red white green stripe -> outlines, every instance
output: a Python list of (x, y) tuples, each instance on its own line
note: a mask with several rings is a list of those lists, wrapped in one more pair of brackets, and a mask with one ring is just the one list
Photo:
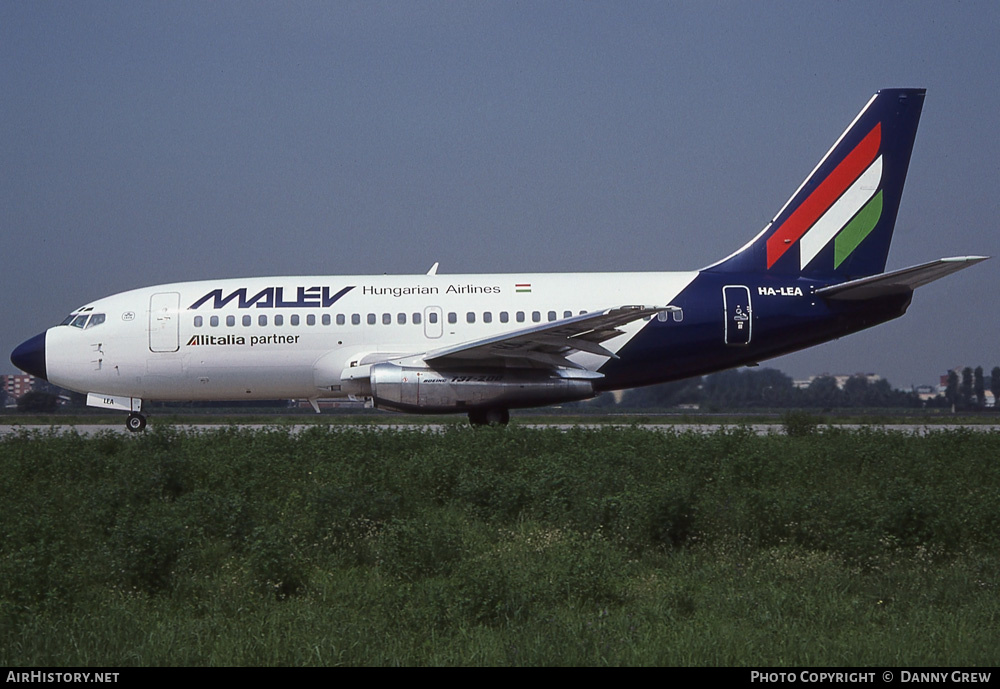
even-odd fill
[[(816, 238), (807, 242), (807, 249), (804, 255), (800, 254), (800, 266), (804, 268), (850, 219), (852, 213), (844, 220), (845, 213), (853, 206), (855, 213), (873, 195), (881, 177), (881, 157), (876, 161), (881, 143), (881, 126), (879, 122), (846, 157), (833, 170), (766, 241), (767, 267), (771, 268), (793, 245), (819, 225), (820, 232)], [(845, 203), (831, 214), (826, 222), (820, 223), (824, 217), (841, 198), (846, 198)], [(877, 179), (868, 198), (864, 197), (877, 168)], [(873, 222), (866, 234), (875, 226)], [(851, 242), (845, 242), (844, 247), (849, 246)], [(856, 248), (856, 242), (851, 249)]]
[[(882, 178), (882, 159), (880, 155), (871, 165), (816, 222), (800, 240), (800, 266), (803, 270), (851, 221), (876, 193)], [(873, 228), (879, 217), (875, 216), (870, 226), (852, 247), (851, 252)]]

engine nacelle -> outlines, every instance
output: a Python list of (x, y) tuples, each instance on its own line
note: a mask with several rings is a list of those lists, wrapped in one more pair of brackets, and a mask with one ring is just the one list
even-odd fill
[(516, 408), (538, 406), (588, 399), (595, 396), (593, 380), (602, 376), (589, 371), (554, 371), (525, 369), (438, 371), (423, 367), (406, 366), (390, 363), (377, 363), (370, 367), (371, 394), (377, 407), (399, 411), (432, 413), (453, 412), (492, 408)]

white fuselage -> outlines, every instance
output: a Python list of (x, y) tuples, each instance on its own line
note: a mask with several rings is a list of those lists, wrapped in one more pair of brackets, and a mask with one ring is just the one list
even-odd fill
[[(167, 284), (124, 292), (89, 303), (73, 313), (104, 315), (83, 328), (69, 323), (47, 331), (46, 362), (50, 382), (80, 392), (158, 400), (222, 400), (337, 397), (352, 394), (350, 387), (341, 385), (344, 370), (381, 360), (419, 360), (427, 352), (623, 304), (667, 304), (696, 277), (697, 272), (669, 273), (515, 274), (246, 278)], [(644, 325), (641, 320), (622, 327), (624, 333), (602, 344), (615, 353)], [(577, 351), (570, 358), (585, 369), (597, 370), (609, 357)]]

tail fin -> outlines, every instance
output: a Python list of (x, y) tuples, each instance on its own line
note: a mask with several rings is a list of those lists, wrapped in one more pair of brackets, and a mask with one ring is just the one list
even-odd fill
[(878, 274), (884, 271), (900, 200), (925, 93), (925, 89), (885, 89), (877, 92), (782, 209), (757, 237), (739, 251), (707, 269), (722, 272), (764, 272), (775, 275), (845, 280)]

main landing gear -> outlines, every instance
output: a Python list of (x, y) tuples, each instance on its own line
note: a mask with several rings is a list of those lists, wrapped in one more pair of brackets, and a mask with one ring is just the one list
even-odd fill
[(131, 432), (139, 432), (145, 429), (147, 422), (145, 416), (137, 412), (131, 412), (127, 418), (126, 423), (126, 428)]
[(494, 409), (485, 409), (470, 411), (468, 414), (471, 426), (498, 425), (506, 426), (509, 422), (510, 418), (509, 410), (492, 408)]

